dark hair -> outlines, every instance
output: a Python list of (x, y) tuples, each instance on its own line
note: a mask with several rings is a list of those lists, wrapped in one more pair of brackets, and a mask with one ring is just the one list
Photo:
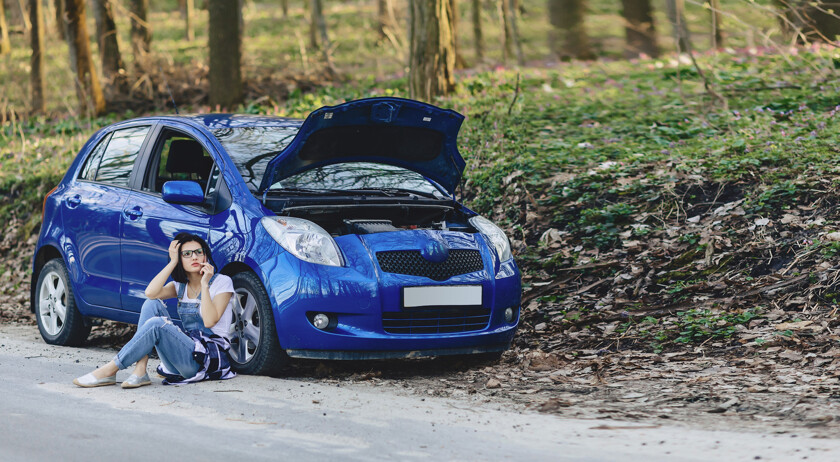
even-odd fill
[[(216, 271), (216, 266), (211, 255), (209, 246), (205, 240), (198, 236), (184, 232), (183, 232), (176, 235), (174, 239), (178, 241), (179, 249), (179, 260), (180, 260), (180, 249), (183, 244), (190, 242), (196, 242), (200, 244), (206, 258), (206, 261), (211, 264)], [(188, 280), (186, 272), (183, 266), (183, 261), (180, 261), (171, 274), (172, 279), (179, 283), (186, 284)]]

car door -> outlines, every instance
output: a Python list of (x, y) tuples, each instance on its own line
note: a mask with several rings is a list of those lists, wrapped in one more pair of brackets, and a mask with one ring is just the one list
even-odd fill
[[(191, 127), (170, 123), (162, 125), (143, 162), (143, 171), (124, 205), (121, 248), (122, 268), (122, 305), (125, 310), (139, 312), (146, 298), (144, 292), (149, 282), (169, 262), (168, 249), (170, 243), (179, 232), (187, 232), (207, 239), (210, 217), (213, 211), (213, 191), (220, 175), (206, 143), (199, 141), (202, 137), (192, 131)], [(165, 181), (186, 180), (200, 182), (205, 192), (205, 205), (186, 205), (166, 203), (162, 197), (162, 187)], [(167, 305), (173, 317), (177, 316), (174, 300), (170, 300)]]
[(86, 161), (77, 179), (71, 183), (62, 205), (62, 218), (67, 244), (75, 246), (75, 252), (66, 252), (69, 258), (78, 258), (82, 273), (74, 288), (86, 305), (119, 309), (121, 302), (120, 298), (121, 260), (120, 252), (121, 218), (124, 204), (130, 194), (129, 183), (138, 155), (141, 151), (152, 126), (147, 124), (117, 129), (103, 137)]

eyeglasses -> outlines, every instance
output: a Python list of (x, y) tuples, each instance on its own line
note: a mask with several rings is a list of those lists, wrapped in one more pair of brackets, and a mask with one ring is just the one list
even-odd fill
[(190, 250), (184, 250), (180, 252), (181, 256), (184, 258), (189, 258), (194, 254), (199, 257), (203, 255), (204, 255), (204, 253), (203, 249), (199, 248), (198, 249)]

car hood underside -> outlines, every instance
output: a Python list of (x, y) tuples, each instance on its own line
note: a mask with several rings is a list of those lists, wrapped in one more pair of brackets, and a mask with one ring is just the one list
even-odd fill
[(294, 140), (268, 164), (259, 190), (264, 191), (277, 181), (315, 167), (345, 162), (373, 162), (394, 165), (415, 171), (436, 182), (452, 195), (460, 180), (466, 163), (457, 149), (457, 136), (464, 117), (455, 111), (442, 109), (421, 102), (398, 98), (382, 97), (354, 101), (335, 106), (323, 107), (311, 113), (304, 122)]

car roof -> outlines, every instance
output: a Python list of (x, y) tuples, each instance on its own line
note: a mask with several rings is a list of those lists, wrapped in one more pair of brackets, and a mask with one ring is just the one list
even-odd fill
[(303, 123), (303, 119), (298, 119), (266, 115), (241, 114), (221, 113), (213, 113), (209, 114), (193, 114), (177, 115), (155, 116), (133, 119), (132, 121), (150, 120), (151, 121), (162, 121), (169, 120), (189, 123), (198, 127), (210, 130), (225, 128), (266, 127), (298, 127)]

